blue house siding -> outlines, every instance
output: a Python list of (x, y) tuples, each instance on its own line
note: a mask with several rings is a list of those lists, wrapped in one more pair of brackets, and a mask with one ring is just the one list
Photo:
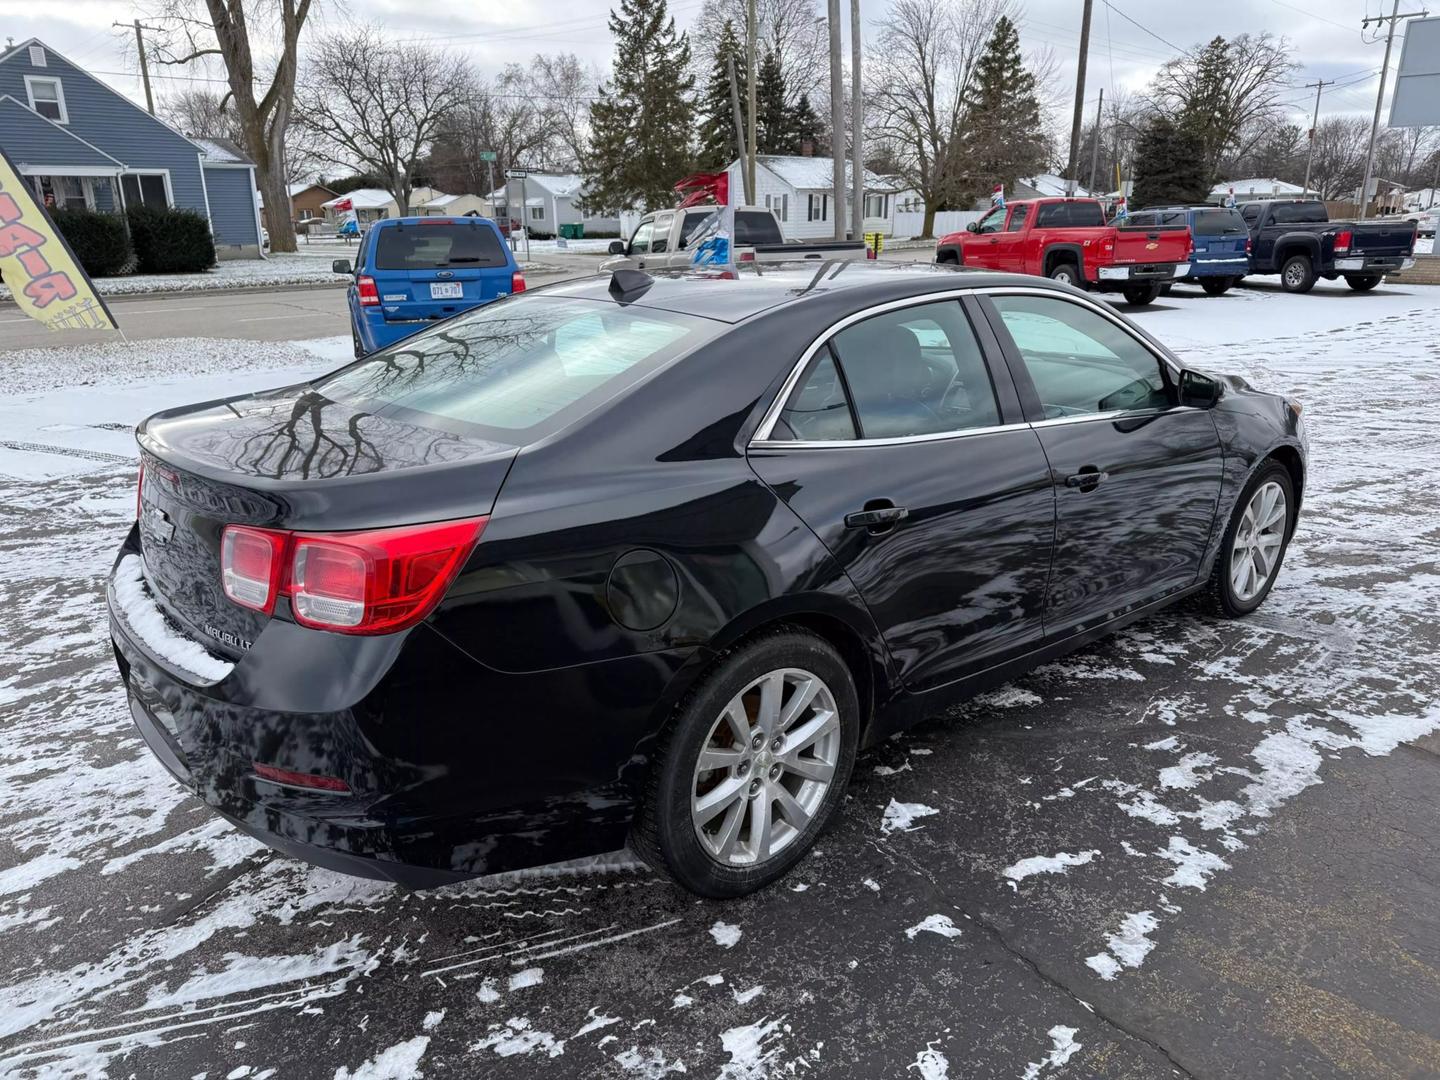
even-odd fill
[(247, 167), (221, 166), (208, 166), (203, 171), (209, 194), (211, 210), (211, 222), (217, 248), (223, 245), (240, 246), (259, 246), (251, 170)]
[(30, 110), (24, 103), (25, 98), (0, 97), (0, 144), (19, 170), (24, 171), (27, 165), (62, 166), (115, 172), (122, 168), (117, 161)]

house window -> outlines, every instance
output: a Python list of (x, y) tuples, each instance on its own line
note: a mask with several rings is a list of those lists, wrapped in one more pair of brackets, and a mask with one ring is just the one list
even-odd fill
[(38, 200), (48, 209), (85, 209), (94, 207), (94, 197), (92, 183), (89, 179), (69, 176), (34, 176), (29, 178)]
[(170, 205), (164, 173), (128, 173), (121, 176), (121, 189), (126, 207), (143, 205), (166, 210)]
[(43, 47), (38, 45), (31, 45), (29, 48), (29, 57), (32, 66), (42, 68), (47, 66), (47, 60), (45, 51)]
[(808, 198), (808, 210), (807, 219), (811, 221), (823, 221), (829, 219), (829, 206), (830, 196), (810, 194)]
[(783, 223), (788, 221), (788, 193), (775, 195), (765, 195), (765, 207), (775, 213), (779, 221)]
[(68, 114), (66, 109), (63, 88), (59, 79), (26, 75), (25, 80), (29, 102), (31, 109), (43, 117), (62, 124), (68, 123)]
[(864, 204), (865, 208), (864, 215), (868, 218), (880, 218), (886, 216), (885, 207), (886, 195), (866, 195)]
[(311, 219), (315, 216), (313, 210), (302, 208), (299, 212), (299, 219), (302, 221), (307, 221)]
[(545, 215), (543, 206), (539, 206), (530, 208), (530, 217), (535, 220), (543, 220)]

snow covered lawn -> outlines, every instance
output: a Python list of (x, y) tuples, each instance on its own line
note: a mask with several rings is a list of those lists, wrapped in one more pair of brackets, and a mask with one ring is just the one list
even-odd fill
[[(1298, 298), (1264, 282), (1215, 299), (1187, 289), (1130, 314), (1195, 365), (1236, 374), (1302, 401), (1312, 452), (1303, 516), (1276, 589), (1259, 613), (1236, 622), (1171, 611), (1026, 676), (862, 755), (840, 823), (784, 883), (751, 900), (717, 905), (680, 895), (623, 856), (415, 895), (301, 865), (249, 841), (176, 787), (134, 732), (109, 648), (102, 582), (134, 513), (133, 423), (155, 408), (300, 380), (350, 358), (344, 337), (283, 345), (202, 339), (12, 352), (0, 409), (0, 945), (0, 1075), (276, 1077), (527, 1076), (761, 1080), (768, 1077), (1170, 1076), (1172, 1051), (1196, 1075), (1247, 1075), (1256, 1059), (1286, 1074), (1428, 1075), (1440, 1034), (1433, 908), (1418, 920), (1403, 917), (1440, 878), (1429, 820), (1384, 816), (1432, 813), (1434, 782), (1390, 790), (1394, 770), (1435, 768), (1424, 753), (1397, 751), (1440, 730), (1440, 423), (1436, 410), (1440, 288), (1386, 286), (1366, 296), (1326, 283)], [(1367, 777), (1379, 776), (1347, 824), (1363, 838), (1315, 832), (1309, 816)]]
[[(293, 286), (345, 285), (348, 279), (331, 271), (331, 255), (302, 252), (295, 254), (277, 254), (264, 259), (239, 259), (222, 261), (210, 270), (195, 274), (138, 274), (93, 279), (97, 290), (107, 296)], [(0, 284), (0, 300), (8, 301), (11, 295), (8, 289)]]

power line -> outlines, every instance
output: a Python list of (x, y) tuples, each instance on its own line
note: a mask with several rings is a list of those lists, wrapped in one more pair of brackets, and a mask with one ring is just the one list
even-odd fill
[(1102, 0), (1108, 8), (1145, 33), (1166, 45), (1177, 52), (1182, 53), (1187, 51), (1155, 33), (1128, 15), (1108, 0)]
[(1313, 20), (1324, 22), (1348, 31), (1353, 31), (1353, 26), (1346, 25), (1315, 14), (1311, 11), (1282, 0), (1271, 0), (1271, 2), (1295, 12), (1302, 14)]

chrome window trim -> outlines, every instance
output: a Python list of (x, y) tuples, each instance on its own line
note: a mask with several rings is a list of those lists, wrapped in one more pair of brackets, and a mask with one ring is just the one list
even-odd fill
[[(1159, 410), (1116, 410), (1080, 416), (1029, 421), (944, 432), (879, 439), (821, 440), (790, 440), (770, 438), (785, 405), (816, 352), (842, 330), (855, 323), (885, 312), (950, 300), (957, 302), (966, 295), (1035, 295), (1053, 298), (1093, 311), (1120, 328), (1166, 368), (1177, 386), (1181, 368), (1126, 324), (1108, 305), (1091, 299), (1074, 297), (1049, 288), (1010, 285), (1006, 286), (972, 286), (894, 300), (855, 312), (827, 328), (808, 345), (780, 388), (748, 444), (751, 449), (809, 449), (890, 445), (936, 441), (1002, 431), (1152, 415), (1194, 409), (1181, 405)], [(984, 354), (984, 346), (976, 336), (988, 369), (992, 359)]]

